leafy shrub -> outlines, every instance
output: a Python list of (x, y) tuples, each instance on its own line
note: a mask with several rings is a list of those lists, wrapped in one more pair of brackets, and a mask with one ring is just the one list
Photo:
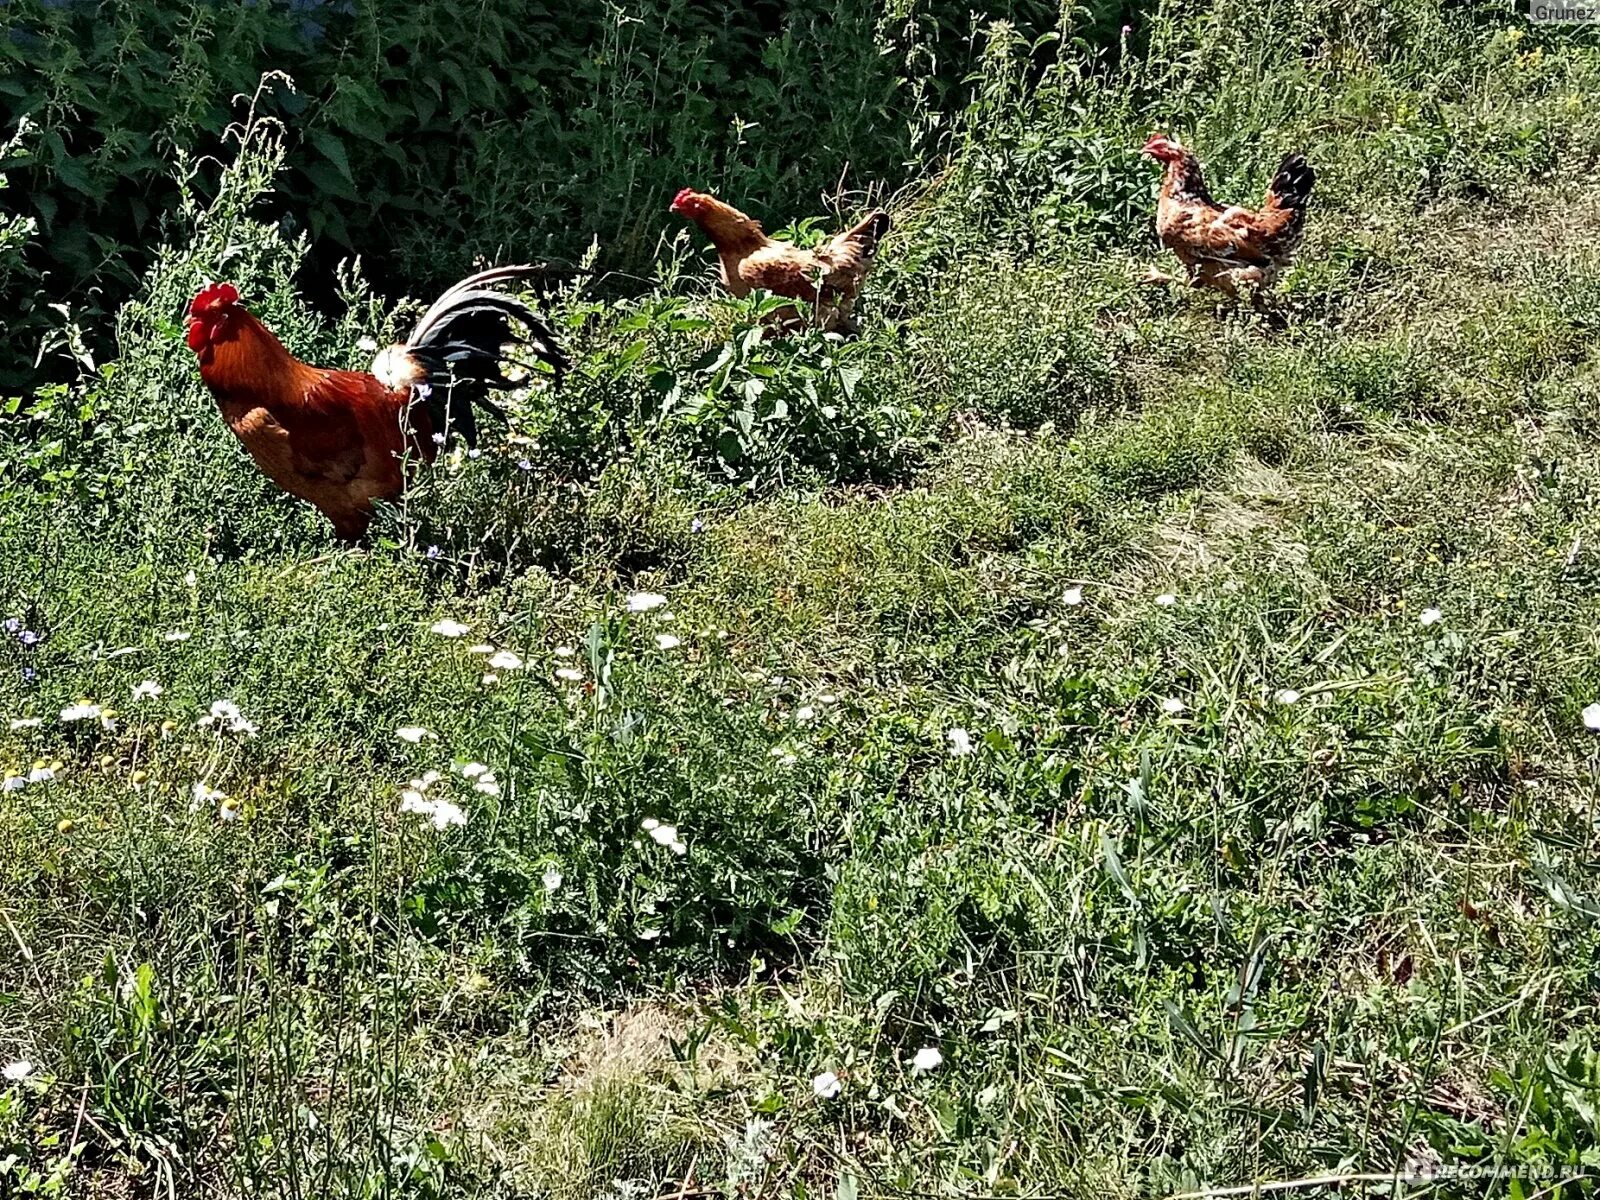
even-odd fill
[[(945, 0), (903, 7), (874, 0), (731, 6), (699, 0), (643, 0), (562, 7), (531, 0), (485, 6), (438, 0), (401, 6), (343, 0), (277, 0), (221, 5), (201, 1), (104, 6), (73, 0), (17, 0), (6, 8), (10, 37), (0, 41), (0, 127), (29, 116), (39, 127), (37, 145), (18, 173), (45, 237), (30, 256), (54, 299), (83, 299), (90, 284), (109, 289), (110, 306), (130, 291), (162, 238), (162, 217), (180, 195), (170, 176), (174, 157), (202, 164), (267, 69), (293, 78), (257, 97), (261, 114), (278, 116), (295, 132), (275, 209), (291, 232), (308, 229), (323, 268), (344, 252), (364, 253), (382, 288), (423, 290), (459, 277), (473, 255), (574, 258), (599, 234), (608, 262), (634, 270), (648, 265), (672, 190), (688, 182), (723, 190), (765, 215), (813, 208), (817, 194), (842, 180), (856, 189), (879, 181), (914, 154), (945, 94), (958, 91), (966, 63), (967, 6)], [(1055, 5), (1038, 0), (1000, 0), (992, 9), (1031, 23), (1049, 23)], [(27, 313), (36, 304), (26, 287), (3, 291), (3, 306)], [(15, 389), (27, 376), (6, 374), (0, 388)]]

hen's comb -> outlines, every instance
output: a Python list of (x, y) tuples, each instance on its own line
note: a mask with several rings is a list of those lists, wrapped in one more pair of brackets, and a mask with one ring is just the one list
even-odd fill
[(684, 187), (676, 194), (671, 207), (675, 210), (692, 196), (694, 195), (694, 189), (688, 187)]
[(236, 287), (229, 283), (213, 283), (203, 288), (195, 297), (190, 308), (191, 314), (197, 315), (211, 309), (229, 306), (238, 302), (239, 293)]

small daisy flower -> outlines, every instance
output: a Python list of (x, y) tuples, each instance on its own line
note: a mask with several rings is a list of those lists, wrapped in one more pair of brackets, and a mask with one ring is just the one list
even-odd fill
[(630, 593), (627, 598), (627, 611), (634, 613), (641, 613), (651, 611), (664, 606), (667, 602), (667, 598), (663, 594), (648, 592)]
[(508, 650), (499, 650), (488, 661), (490, 666), (500, 670), (515, 670), (522, 668), (523, 662), (519, 656)]
[(569, 667), (563, 667), (555, 670), (554, 677), (565, 682), (579, 682), (584, 678), (581, 670)]
[(669, 824), (658, 824), (649, 830), (651, 838), (660, 845), (669, 845), (678, 840), (678, 832), (676, 826)]
[(363, 336), (357, 340), (357, 348), (366, 352), (374, 352), (378, 348), (376, 340), (369, 336)]
[(1443, 613), (1439, 608), (1431, 607), (1424, 610), (1419, 615), (1419, 624), (1425, 627), (1434, 625), (1442, 620)]
[(172, 630), (163, 635), (165, 641), (172, 643), (178, 643), (186, 641), (190, 639), (192, 635), (190, 632), (181, 630)]
[(258, 731), (258, 727), (243, 717), (236, 703), (227, 699), (215, 701), (211, 704), (208, 716), (200, 718), (197, 722), (197, 726), (202, 728), (210, 726), (222, 731), (238, 734), (247, 737), (255, 737)]
[(670, 843), (669, 848), (673, 854), (680, 857), (685, 855), (687, 851), (687, 847), (685, 843), (681, 841), (674, 841)]
[(35, 1070), (34, 1065), (26, 1060), (18, 1060), (7, 1064), (4, 1068), (0, 1068), (0, 1075), (7, 1081), (13, 1083), (20, 1083), (29, 1077)]
[(236, 820), (240, 814), (240, 803), (236, 798), (224, 796), (221, 800), (218, 807), (218, 819), (224, 822), (230, 822)]
[(501, 793), (501, 787), (492, 773), (486, 773), (478, 779), (474, 785), (475, 791), (493, 797), (499, 797)]
[(681, 639), (673, 634), (664, 633), (655, 635), (655, 641), (658, 648), (664, 651), (674, 649), (681, 645)]
[(60, 713), (60, 721), (69, 723), (87, 720), (98, 720), (102, 715), (102, 708), (98, 705), (86, 702), (81, 702), (64, 708)]
[(481, 677), (480, 684), (484, 687), (491, 687), (499, 683), (499, 675), (495, 673), (486, 673)]
[(153, 680), (145, 680), (133, 686), (131, 692), (133, 701), (139, 701), (156, 698), (162, 695), (164, 691), (163, 687), (157, 682)]
[(1175, 594), (1171, 593), (1163, 593), (1156, 596), (1154, 602), (1159, 606), (1166, 607), (1170, 607), (1176, 604), (1177, 598)]
[(794, 718), (797, 723), (805, 723), (809, 722), (815, 718), (815, 709), (810, 706), (803, 706), (795, 711)]
[(1593, 703), (1583, 708), (1581, 716), (1587, 730), (1600, 732), (1600, 703)]
[(824, 1072), (814, 1077), (812, 1085), (814, 1093), (819, 1099), (833, 1099), (839, 1095), (843, 1086), (840, 1078), (834, 1072)]
[(559, 659), (566, 659), (571, 658), (575, 655), (575, 651), (573, 647), (562, 645), (564, 646), (557, 646), (553, 651), (553, 656)]
[(1280, 690), (1275, 693), (1275, 698), (1276, 702), (1282, 705), (1293, 705), (1301, 699), (1301, 693), (1294, 689), (1285, 688)]
[(1176, 715), (1183, 712), (1186, 706), (1182, 699), (1174, 697), (1171, 697), (1161, 700), (1161, 710), (1168, 715)]
[(545, 870), (541, 877), (541, 881), (547, 892), (553, 893), (560, 889), (564, 881), (563, 874), (553, 866)]
[(27, 782), (33, 784), (53, 782), (56, 778), (56, 769), (41, 762), (35, 765), (30, 771), (27, 777)]
[(465, 779), (474, 780), (490, 773), (488, 767), (475, 761), (464, 763), (460, 768), (460, 773)]
[(476, 655), (490, 655), (495, 653), (497, 648), (491, 644), (483, 643), (478, 643), (468, 647), (466, 652)]
[(936, 1047), (924, 1047), (916, 1052), (912, 1060), (912, 1068), (919, 1072), (931, 1072), (940, 1067), (943, 1061), (942, 1053)]
[(1081, 605), (1083, 601), (1083, 588), (1080, 586), (1074, 586), (1067, 589), (1063, 592), (1062, 599), (1063, 604), (1071, 607), (1075, 607)]
[(203, 782), (197, 782), (192, 785), (191, 796), (190, 812), (196, 812), (209, 805), (219, 803), (227, 798), (226, 794)]
[(40, 727), (42, 724), (42, 718), (35, 717), (33, 718), (14, 718), (9, 721), (9, 728), (13, 731)]
[(957, 757), (971, 755), (975, 749), (969, 733), (965, 728), (956, 727), (947, 731), (946, 737), (950, 744), (950, 755)]
[(18, 791), (24, 788), (27, 784), (26, 778), (9, 770), (0, 781), (0, 793), (8, 793)]
[(409, 744), (417, 745), (425, 738), (433, 738), (435, 734), (423, 727), (417, 726), (401, 726), (395, 730), (395, 736), (400, 740)]
[(430, 626), (430, 631), (440, 636), (451, 639), (459, 638), (470, 632), (471, 626), (445, 617)]
[(659, 827), (661, 823), (655, 818), (652, 817), (644, 819), (641, 823), (641, 828), (648, 832), (652, 831)]

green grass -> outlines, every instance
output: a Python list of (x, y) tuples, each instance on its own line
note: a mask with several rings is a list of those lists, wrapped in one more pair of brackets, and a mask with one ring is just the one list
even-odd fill
[[(712, 296), (696, 266), (665, 262), (649, 294), (599, 300), (582, 280), (549, 300), (580, 361), (568, 388), (519, 396), (509, 440), (439, 465), (361, 553), (335, 550), (320, 520), (261, 481), (219, 424), (171, 321), (195, 281), (225, 268), (297, 352), (332, 363), (392, 322), (352, 274), (337, 323), (308, 312), (292, 288), (301, 247), (248, 218), (275, 166), (262, 130), (119, 318), (120, 358), (3, 422), (0, 595), (38, 645), (0, 636), (0, 717), (0, 768), (56, 774), (0, 795), (0, 1058), (36, 1068), (0, 1091), (0, 1194), (499, 1197), (820, 1196), (1161, 1196), (1262, 1181), (1391, 1173), (1411, 1162), (1504, 1169), (1490, 1194), (1553, 1195), (1551, 1171), (1600, 1171), (1600, 880), (1594, 871), (1599, 748), (1581, 713), (1600, 699), (1596, 312), (1600, 312), (1594, 39), (1425, 3), (1292, 13), (1240, 1), (1203, 13), (1149, 15), (1142, 55), (1101, 86), (1063, 66), (1024, 86), (998, 37), (950, 171), (909, 197), (853, 342), (755, 337), (762, 306)], [(1324, 181), (1301, 263), (1280, 288), (1276, 323), (1131, 284), (1155, 251), (1119, 205), (1146, 211), (1153, 174), (1132, 156), (1151, 124), (1189, 119), (1227, 199), (1253, 194), (1285, 145), (1311, 145)], [(401, 805), (425, 771), (465, 820), (439, 829)], [(255, 736), (196, 725), (219, 699), (235, 701)], [(115, 710), (112, 725), (57, 717), (80, 699)], [(1456, 1178), (1409, 1189), (1475, 1196), (1485, 1185)]]

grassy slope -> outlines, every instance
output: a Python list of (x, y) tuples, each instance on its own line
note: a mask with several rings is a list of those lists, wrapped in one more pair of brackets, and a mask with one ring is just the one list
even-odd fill
[[(0, 876), (10, 960), (0, 1015), (0, 1056), (40, 1063), (36, 1080), (0, 1094), (0, 1142), (45, 1175), (76, 1140), (75, 1190), (141, 1193), (197, 1175), (260, 1194), (556, 1195), (659, 1194), (684, 1179), (751, 1195), (840, 1193), (1163, 1194), (1210, 1182), (1393, 1168), (1407, 1157), (1524, 1163), (1593, 1156), (1596, 992), (1595, 751), (1579, 712), (1597, 698), (1594, 519), (1600, 190), (1581, 178), (1522, 183), (1491, 138), (1471, 151), (1497, 201), (1356, 196), (1335, 170), (1278, 330), (1130, 285), (1144, 250), (962, 251), (937, 272), (918, 269), (914, 235), (899, 242), (883, 285), (907, 319), (859, 351), (877, 395), (924, 402), (939, 445), (894, 487), (772, 488), (737, 502), (693, 483), (675, 447), (623, 454), (576, 505), (521, 481), (508, 450), (439, 474), (437, 525), (394, 531), (447, 546), (441, 562), (396, 546), (335, 555), (303, 512), (251, 490), (177, 363), (127, 361), (98, 418), (119, 429), (117, 386), (178, 399), (118, 471), (78, 477), (76, 501), (0, 513), (7, 591), (48, 643), (9, 652), (41, 678), (7, 685), (7, 710), (49, 719), (0, 736), (4, 762), (60, 761), (59, 780), (0, 795)], [(407, 778), (472, 759), (498, 772), (500, 796), (445, 782), (468, 824), (440, 834), (395, 810)], [(565, 546), (546, 571), (493, 505), (523, 486)], [(261, 726), (255, 739), (195, 729), (195, 719), (226, 696)], [(115, 731), (53, 720), (79, 694), (122, 708)], [(625, 341), (604, 316), (584, 347), (595, 378)], [(1353, 135), (1327, 151), (1360, 178), (1384, 178)], [(486, 686), (478, 636), (526, 661)], [(189, 803), (197, 780), (238, 800), (238, 820)], [(672, 615), (624, 613), (624, 593), (660, 590)], [(647, 817), (677, 823), (681, 858), (642, 832)], [(428, 632), (446, 614), (475, 626), (457, 643)], [(842, 1076), (836, 1100), (813, 1096), (813, 1074)], [(348, 328), (303, 330), (329, 347), (354, 342)], [(407, 723), (438, 734), (414, 747), (391, 736)], [(166, 687), (157, 700), (123, 701), (147, 677)], [(970, 730), (974, 754), (951, 755), (950, 729)], [(911, 1056), (931, 1045), (944, 1064), (918, 1074)], [(574, 663), (598, 693), (553, 677)], [(271, 302), (296, 321), (281, 271)]]

